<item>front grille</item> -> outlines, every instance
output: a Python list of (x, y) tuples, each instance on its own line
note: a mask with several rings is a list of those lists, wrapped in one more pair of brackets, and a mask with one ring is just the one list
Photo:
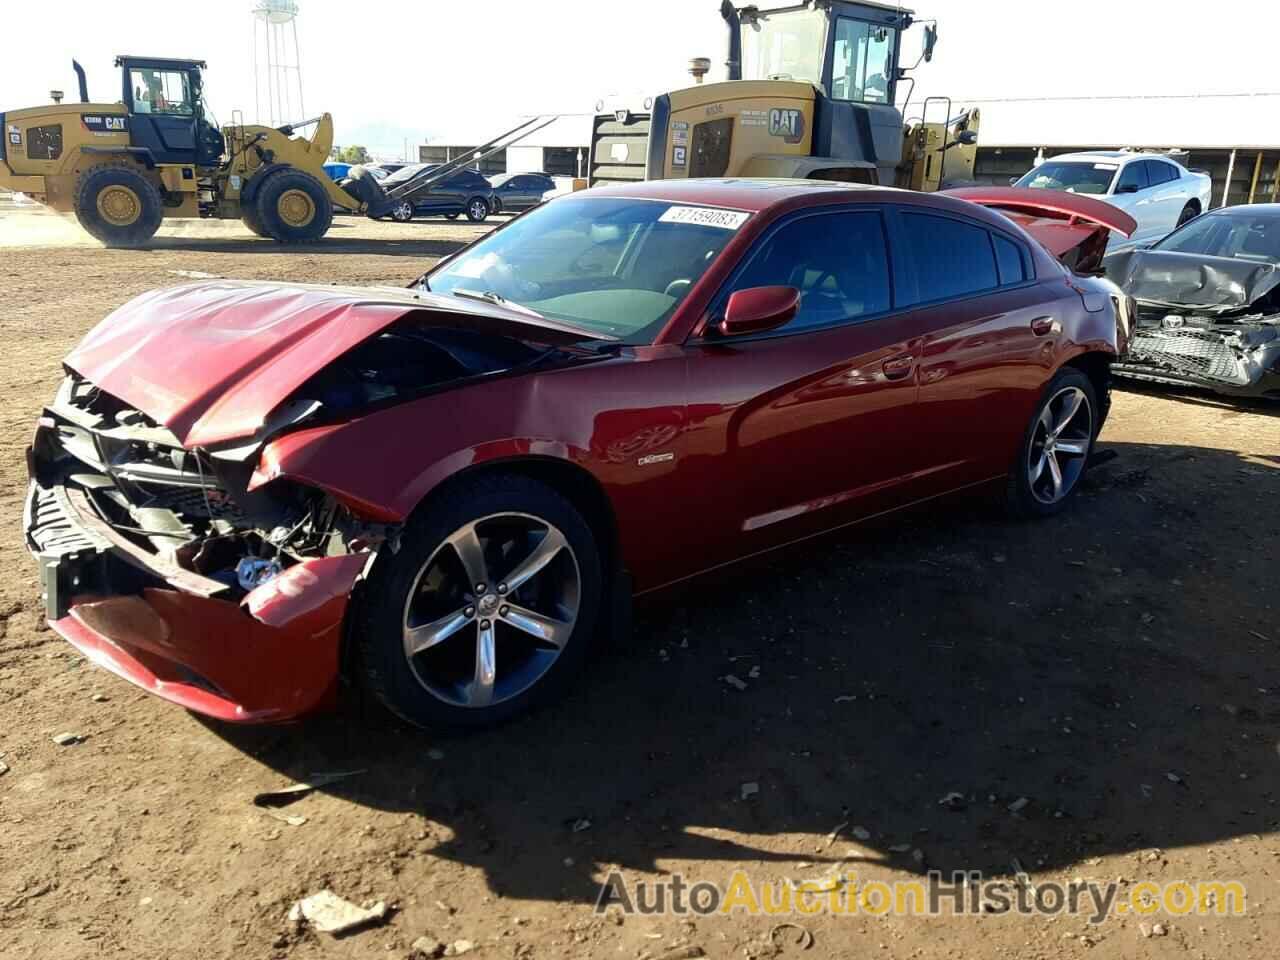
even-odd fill
[(30, 545), (37, 554), (55, 556), (74, 554), (81, 551), (92, 551), (105, 548), (106, 544), (97, 539), (72, 521), (70, 508), (65, 501), (65, 494), (58, 488), (47, 489), (35, 485), (27, 505), (28, 515), (25, 524)]
[(1209, 330), (1190, 328), (1159, 329), (1139, 329), (1129, 348), (1128, 362), (1158, 366), (1186, 375), (1235, 384), (1248, 382), (1241, 369), (1241, 360), (1236, 350), (1226, 342), (1222, 334)]
[(624, 184), (644, 181), (646, 177), (651, 119), (650, 114), (629, 114), (620, 122), (615, 114), (595, 116), (593, 123), (592, 144), (589, 178), (589, 185), (620, 183)]

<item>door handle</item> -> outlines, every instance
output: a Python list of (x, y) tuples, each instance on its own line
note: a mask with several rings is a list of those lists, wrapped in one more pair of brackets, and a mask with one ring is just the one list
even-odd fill
[(914, 367), (915, 359), (913, 355), (903, 354), (885, 360), (882, 364), (882, 370), (887, 379), (894, 380), (901, 379), (909, 375)]
[(1034, 318), (1030, 324), (1032, 332), (1037, 336), (1044, 336), (1052, 332), (1056, 326), (1056, 322), (1054, 318), (1049, 316)]

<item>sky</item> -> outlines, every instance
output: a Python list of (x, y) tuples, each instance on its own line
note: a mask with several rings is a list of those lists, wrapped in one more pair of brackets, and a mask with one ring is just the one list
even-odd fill
[[(422, 142), (472, 142), (500, 133), (522, 114), (588, 112), (605, 95), (652, 94), (688, 84), (687, 60), (698, 55), (713, 59), (712, 80), (723, 77), (725, 35), (716, 0), (493, 0), (481, 3), (452, 0), (297, 0), (304, 112), (334, 114), (337, 144), (363, 144), (382, 159), (395, 158)], [(944, 93), (961, 102), (991, 98), (1269, 92), (1280, 90), (1280, 77), (1272, 67), (1280, 8), (1260, 0), (1220, 0), (1193, 24), (1172, 5), (1099, 0), (1015, 4), (999, 0), (917, 0), (917, 18), (938, 20), (939, 38), (934, 61), (918, 69), (916, 97)], [(47, 103), (49, 89), (59, 88), (75, 99), (72, 56), (84, 64), (92, 100), (113, 102), (119, 98), (119, 78), (112, 59), (119, 53), (207, 59), (206, 96), (221, 123), (239, 109), (250, 122), (255, 113), (252, 0), (222, 0), (190, 6), (190, 16), (175, 16), (174, 0), (59, 0), (56, 29), (51, 29), (47, 5), (6, 2), (0, 29), (9, 40), (0, 61), (0, 110)], [(916, 26), (903, 41), (904, 64), (918, 56), (923, 28)]]

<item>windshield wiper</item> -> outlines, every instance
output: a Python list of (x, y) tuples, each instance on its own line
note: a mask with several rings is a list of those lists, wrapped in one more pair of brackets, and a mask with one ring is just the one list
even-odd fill
[(537, 311), (510, 300), (493, 291), (480, 291), (463, 288), (456, 288), (451, 291), (452, 295), (462, 298), (478, 300), (501, 306), (540, 320), (547, 320), (544, 316)]

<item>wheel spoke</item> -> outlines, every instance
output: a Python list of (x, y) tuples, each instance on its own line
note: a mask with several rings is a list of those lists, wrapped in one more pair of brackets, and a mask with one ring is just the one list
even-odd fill
[(1072, 389), (1068, 395), (1061, 414), (1056, 424), (1050, 431), (1050, 437), (1056, 439), (1077, 414), (1084, 400), (1084, 393), (1077, 389)]
[(562, 648), (568, 640), (574, 625), (573, 621), (561, 621), (526, 608), (515, 605), (509, 605), (503, 617), (504, 622), (557, 648)]
[(1033, 484), (1039, 481), (1043, 475), (1046, 468), (1049, 457), (1048, 453), (1042, 451), (1040, 458), (1035, 468), (1031, 479)]
[(1061, 498), (1064, 484), (1063, 477), (1060, 465), (1055, 454), (1051, 453), (1047, 457), (1053, 488), (1053, 498), (1055, 501)]
[(1075, 456), (1082, 456), (1086, 454), (1088, 449), (1088, 442), (1084, 440), (1059, 440), (1056, 444), (1055, 449), (1059, 452)]
[(463, 566), (464, 570), (469, 581), (469, 591), (474, 590), (477, 586), (488, 582), (487, 569), (481, 544), (477, 533), (475, 524), (471, 523), (458, 530), (449, 540)]
[(414, 627), (406, 627), (404, 631), (404, 649), (408, 655), (413, 656), (437, 645), (455, 634), (471, 621), (472, 617), (463, 608), (432, 622)]
[(509, 594), (513, 593), (544, 569), (559, 553), (567, 544), (562, 534), (554, 528), (549, 528), (545, 535), (533, 551), (503, 582)]
[(1051, 404), (1047, 404), (1042, 411), (1039, 420), (1040, 424), (1044, 429), (1047, 436), (1052, 436), (1053, 430), (1053, 420), (1051, 408)]
[(468, 691), (467, 700), (470, 706), (485, 706), (492, 703), (496, 678), (496, 651), (493, 621), (482, 621), (478, 626), (474, 679)]

